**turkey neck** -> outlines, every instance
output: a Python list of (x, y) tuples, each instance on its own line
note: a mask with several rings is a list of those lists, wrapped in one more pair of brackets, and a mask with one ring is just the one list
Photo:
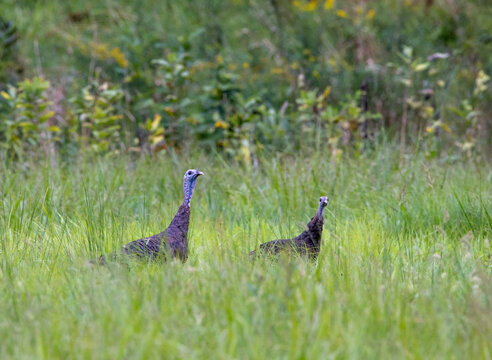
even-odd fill
[(171, 222), (168, 228), (168, 232), (170, 230), (178, 230), (182, 233), (187, 234), (188, 230), (190, 214), (190, 209), (189, 204), (184, 203), (179, 206), (178, 211)]
[(193, 195), (197, 179), (197, 177), (194, 178), (190, 180), (186, 180), (183, 184), (183, 194), (184, 196), (183, 205), (188, 205), (186, 206), (190, 207), (191, 199)]
[(187, 234), (189, 225), (190, 211), (190, 205), (194, 190), (197, 178), (196, 177), (193, 179), (184, 181), (183, 186), (183, 197), (184, 195), (183, 203), (179, 206), (178, 211), (171, 222), (167, 230), (169, 236), (184, 236), (184, 240), (187, 241)]
[(322, 220), (323, 220), (323, 213), (325, 206), (324, 206), (321, 204), (320, 204), (315, 216), (316, 216)]
[(323, 213), (324, 207), (320, 205), (315, 215), (308, 224), (308, 230), (309, 236), (311, 240), (315, 245), (319, 245), (321, 241), (321, 239), (323, 228)]

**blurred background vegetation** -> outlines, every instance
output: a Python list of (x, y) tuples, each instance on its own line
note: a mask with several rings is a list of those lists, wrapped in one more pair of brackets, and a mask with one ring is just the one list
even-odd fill
[(61, 160), (80, 154), (111, 156), (126, 153), (147, 156), (194, 147), (207, 151), (219, 151), (244, 164), (253, 164), (262, 152), (291, 154), (300, 151), (322, 150), (335, 159), (346, 153), (357, 155), (381, 141), (394, 142), (403, 157), (407, 149), (422, 149), (427, 157), (465, 158), (477, 155), (485, 157), (492, 149), (492, 95), (490, 77), (492, 70), (492, 3), (488, 0), (293, 0), (172, 1), (168, 0), (85, 0), (20, 1), (2, 0), (0, 9), (0, 157), (8, 161), (39, 157)]

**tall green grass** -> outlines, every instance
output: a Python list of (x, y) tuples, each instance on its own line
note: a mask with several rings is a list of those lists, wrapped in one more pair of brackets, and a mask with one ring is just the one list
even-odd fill
[[(410, 157), (401, 165), (389, 146), (356, 160), (345, 158), (335, 163), (322, 153), (310, 157), (261, 159), (257, 170), (231, 164), (216, 156), (166, 157), (134, 161), (130, 159), (73, 162), (54, 169), (39, 163), (1, 169), (0, 240), (0, 358), (114, 358), (202, 358), (206, 359), (285, 358), (351, 358), (355, 359), (382, 358), (492, 358), (492, 262), (490, 258), (492, 235), (492, 167), (486, 163), (454, 164), (448, 161), (427, 161), (419, 156)], [(182, 199), (182, 174), (192, 166), (207, 173), (198, 182), (193, 201), (189, 236), (190, 256), (187, 263), (111, 263), (103, 267), (92, 267), (87, 261), (131, 241), (165, 229)], [(261, 242), (298, 235), (315, 211), (320, 194), (330, 196), (320, 259), (313, 263), (300, 258), (250, 262), (247, 253)]]

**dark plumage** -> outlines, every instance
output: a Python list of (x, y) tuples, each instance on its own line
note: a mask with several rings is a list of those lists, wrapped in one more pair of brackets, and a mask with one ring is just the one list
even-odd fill
[[(328, 203), (328, 199), (326, 196), (322, 196), (319, 201), (319, 207), (315, 215), (307, 225), (307, 230), (303, 231), (300, 235), (292, 239), (287, 239), (275, 240), (261, 244), (258, 251), (263, 254), (277, 254), (281, 252), (293, 252), (302, 255), (306, 255), (312, 259), (316, 259), (320, 250), (323, 227), (323, 211)], [(249, 255), (253, 257), (256, 256), (256, 251), (252, 251)]]
[[(161, 257), (164, 261), (168, 258), (178, 258), (184, 262), (188, 259), (188, 245), (187, 236), (189, 224), (190, 212), (190, 205), (197, 179), (203, 173), (196, 169), (190, 169), (184, 174), (183, 187), (184, 199), (177, 212), (170, 224), (163, 232), (149, 237), (133, 241), (123, 246), (120, 253), (135, 256), (141, 258), (155, 259)], [(101, 257), (100, 261), (104, 262), (104, 257)]]

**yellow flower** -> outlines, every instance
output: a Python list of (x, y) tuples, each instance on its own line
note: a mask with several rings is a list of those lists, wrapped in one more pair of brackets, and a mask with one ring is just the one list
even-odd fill
[(327, 86), (324, 91), (323, 94), (323, 98), (327, 98), (331, 92), (331, 87), (329, 86)]
[(432, 127), (426, 127), (426, 132), (432, 134), (434, 132), (434, 128)]
[(313, 1), (309, 1), (306, 5), (304, 9), (304, 11), (314, 11), (316, 8), (317, 4), (317, 0), (311, 0)]
[(363, 11), (363, 7), (359, 5), (358, 4), (355, 8), (355, 12), (358, 14), (361, 14)]
[(447, 124), (443, 123), (442, 122), (441, 127), (445, 132), (450, 133), (451, 133), (451, 129)]
[(151, 138), (152, 145), (155, 145), (164, 140), (164, 135), (157, 135), (159, 136), (155, 136)]
[(92, 46), (92, 48), (98, 56), (102, 57), (103, 58), (108, 56), (109, 51), (106, 45), (105, 44), (97, 43), (93, 43)]
[(479, 93), (484, 92), (486, 91), (488, 87), (487, 83), (489, 82), (490, 78), (483, 70), (480, 70), (475, 80), (475, 86), (474, 95), (478, 95)]
[(9, 94), (7, 92), (3, 91), (1, 92), (0, 93), (2, 96), (3, 97), (7, 100), (11, 100), (11, 98)]
[(128, 62), (124, 55), (118, 47), (111, 49), (111, 55), (114, 60), (122, 67), (125, 68), (128, 66)]
[(221, 128), (226, 129), (230, 126), (228, 124), (220, 120), (219, 120), (215, 122), (215, 128)]
[(271, 73), (276, 74), (283, 74), (284, 72), (283, 68), (279, 67), (274, 67), (271, 69)]
[(291, 68), (294, 70), (298, 68), (299, 66), (300, 65), (296, 62), (294, 62), (291, 64)]
[(422, 109), (424, 113), (427, 118), (431, 118), (433, 116), (434, 112), (434, 108), (430, 106), (424, 106), (426, 107), (422, 107), (424, 108)]
[(374, 18), (375, 14), (375, 10), (372, 9), (368, 11), (366, 15), (366, 19), (370, 20)]
[(232, 63), (228, 65), (229, 70), (233, 71), (236, 70), (237, 67), (236, 64), (232, 64)]
[(334, 1), (336, 0), (326, 0), (324, 6), (325, 9), (328, 10), (332, 8), (334, 5)]
[(318, 0), (312, 0), (306, 1), (308, 2), (298, 0), (294, 0), (293, 3), (293, 5), (297, 7), (302, 11), (307, 12), (311, 12), (315, 10), (317, 6)]
[(155, 114), (151, 126), (152, 130), (156, 130), (159, 126), (160, 122), (162, 118), (161, 115), (157, 114)]
[(224, 61), (222, 55), (221, 56), (220, 54), (216, 56), (216, 61), (218, 64), (222, 64)]
[(243, 64), (243, 68), (246, 69), (247, 69), (251, 66), (250, 65), (248, 62), (244, 62)]
[(347, 12), (344, 10), (337, 10), (336, 13), (337, 16), (343, 18), (347, 18), (348, 16)]

